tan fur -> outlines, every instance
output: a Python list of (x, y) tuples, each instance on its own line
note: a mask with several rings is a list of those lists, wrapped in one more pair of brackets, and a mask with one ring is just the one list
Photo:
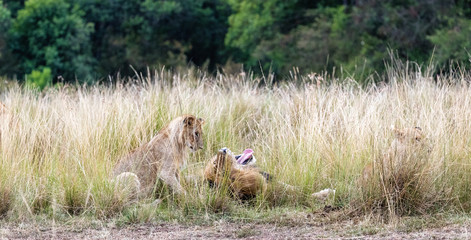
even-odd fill
[(185, 192), (180, 183), (179, 174), (179, 169), (185, 162), (188, 154), (186, 150), (188, 148), (194, 152), (203, 148), (203, 138), (202, 127), (204, 120), (191, 115), (184, 115), (173, 120), (147, 143), (134, 150), (129, 154), (120, 160), (114, 170), (114, 176), (123, 181), (123, 174), (134, 178), (130, 173), (136, 174), (139, 184), (133, 184), (140, 187), (140, 195), (148, 195), (153, 191), (156, 184), (157, 179), (160, 179), (171, 187), (175, 192), (184, 194)]
[(222, 185), (227, 181), (234, 196), (235, 196), (241, 199), (245, 199), (253, 197), (260, 193), (265, 193), (267, 188), (267, 184), (265, 179), (256, 168), (249, 167), (240, 169), (236, 168), (236, 160), (234, 156), (230, 151), (226, 152), (221, 150), (208, 163), (204, 172), (204, 178), (218, 187)]
[(377, 161), (367, 164), (363, 170), (362, 175), (359, 179), (361, 183), (366, 183), (373, 176), (375, 169), (380, 170), (383, 177), (388, 178), (395, 169), (397, 169), (408, 161), (408, 159), (412, 156), (428, 150), (424, 139), (424, 135), (421, 128), (415, 127), (416, 128), (393, 129), (395, 134), (395, 138), (392, 142), (388, 150)]

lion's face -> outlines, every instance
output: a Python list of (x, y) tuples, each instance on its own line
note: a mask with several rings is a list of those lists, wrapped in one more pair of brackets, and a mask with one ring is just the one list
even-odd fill
[(395, 135), (397, 140), (403, 144), (413, 144), (422, 142), (424, 138), (423, 130), (419, 127), (415, 127), (413, 128), (394, 129)]
[(419, 153), (423, 152), (424, 153), (430, 153), (432, 147), (429, 140), (426, 138), (424, 133), (420, 127), (415, 127), (413, 128), (394, 129), (395, 138), (391, 144), (390, 153), (399, 154), (409, 154), (410, 152)]
[(224, 172), (231, 169), (236, 160), (235, 157), (230, 150), (226, 148), (221, 148), (218, 152), (216, 156), (213, 160), (214, 169), (218, 172)]
[(210, 184), (210, 186), (216, 186), (221, 185), (225, 178), (226, 180), (225, 176), (230, 176), (232, 169), (233, 165), (236, 161), (234, 156), (228, 148), (224, 148), (219, 150), (217, 154), (213, 157), (211, 159), (207, 164), (204, 173), (205, 178)]
[(203, 149), (203, 138), (202, 125), (204, 124), (204, 120), (201, 118), (196, 118), (195, 116), (189, 115), (185, 117), (183, 122), (184, 126), (183, 135), (185, 145), (191, 149), (194, 152), (200, 149)]

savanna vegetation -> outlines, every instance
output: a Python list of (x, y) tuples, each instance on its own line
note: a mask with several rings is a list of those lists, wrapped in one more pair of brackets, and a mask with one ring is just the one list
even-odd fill
[[(471, 137), (470, 75), (465, 72), (454, 72), (432, 78), (430, 74), (433, 70), (420, 69), (413, 64), (396, 61), (395, 68), (389, 68), (388, 84), (372, 84), (365, 88), (352, 79), (292, 73), (290, 83), (274, 84), (272, 75), (258, 78), (249, 73), (234, 75), (212, 75), (196, 70), (185, 72), (158, 71), (141, 74), (139, 78), (120, 80), (110, 86), (98, 85), (83, 87), (67, 84), (39, 92), (18, 86), (16, 82), (3, 81), (5, 89), (2, 98), (8, 110), (2, 114), (1, 137), (0, 213), (4, 220), (12, 221), (38, 219), (53, 219), (57, 221), (80, 218), (113, 219), (120, 223), (137, 223), (158, 221), (211, 222), (221, 218), (236, 221), (277, 221), (286, 213), (312, 213), (329, 207), (349, 217), (374, 216), (387, 221), (396, 220), (404, 216), (418, 216), (448, 213), (468, 214), (471, 209), (470, 198), (469, 141)], [(186, 182), (187, 195), (174, 195), (163, 186), (157, 196), (163, 201), (157, 205), (153, 204), (154, 198), (133, 201), (115, 188), (112, 178), (112, 171), (119, 158), (147, 141), (166, 123), (184, 113), (192, 113), (205, 119), (204, 134), (205, 148), (190, 156), (189, 162), (182, 170), (182, 176), (197, 176), (196, 183)], [(210, 188), (202, 179), (202, 171), (207, 161), (222, 147), (228, 147), (237, 153), (248, 147), (254, 149), (259, 166), (280, 181), (294, 186), (296, 191), (287, 191), (283, 188), (269, 187), (266, 193), (248, 201), (233, 199), (227, 191)], [(381, 157), (389, 147), (394, 138), (390, 125), (400, 128), (419, 126), (425, 134), (427, 149), (423, 149), (425, 154), (413, 155), (396, 173), (401, 182), (384, 182), (379, 171), (365, 184), (360, 184), (359, 179), (365, 166)], [(325, 188), (336, 189), (336, 194), (322, 202), (310, 195)]]
[[(465, 0), (315, 1), (291, 0), (285, 1), (181, 0), (177, 1), (137, 0), (96, 1), (92, 0), (34, 0), (20, 1), (0, 0), (0, 99), (6, 108), (0, 107), (0, 224), (32, 221), (77, 222), (109, 221), (119, 224), (155, 222), (210, 223), (217, 221), (270, 223), (303, 222), (306, 216), (319, 213), (322, 219), (360, 219), (372, 222), (397, 223), (411, 216), (435, 216), (444, 215), (462, 216), (469, 222), (471, 186), (470, 142), (471, 138), (471, 75), (469, 71), (470, 2)], [(169, 121), (182, 114), (193, 114), (206, 120), (203, 131), (204, 148), (191, 155), (180, 175), (197, 181), (181, 180), (187, 195), (175, 195), (162, 183), (156, 196), (135, 200), (115, 187), (111, 172), (120, 158), (151, 139)], [(202, 172), (206, 163), (221, 147), (229, 147), (235, 154), (251, 147), (255, 152), (258, 166), (280, 182), (293, 186), (293, 190), (269, 184), (266, 193), (248, 201), (235, 200), (226, 189), (213, 189), (204, 182)], [(380, 162), (396, 137), (390, 128), (420, 127), (424, 134), (424, 147), (409, 155), (404, 164), (385, 179)], [(336, 189), (335, 194), (322, 201), (310, 194), (327, 188)], [(360, 181), (364, 168), (373, 165), (373, 175), (365, 182)]]

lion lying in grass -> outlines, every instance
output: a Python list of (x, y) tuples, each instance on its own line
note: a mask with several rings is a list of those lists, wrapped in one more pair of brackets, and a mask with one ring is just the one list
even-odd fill
[[(302, 190), (296, 187), (274, 179), (271, 175), (257, 168), (254, 164), (255, 160), (249, 160), (248, 164), (244, 155), (248, 149), (241, 155), (235, 156), (228, 148), (222, 148), (207, 164), (204, 173), (204, 179), (213, 187), (222, 188), (220, 187), (228, 186), (230, 191), (234, 197), (243, 200), (247, 200), (252, 198), (259, 194), (265, 194), (267, 190), (268, 184), (270, 184), (271, 189), (289, 195), (302, 194)], [(335, 190), (327, 188), (319, 192), (313, 193), (311, 196), (321, 201), (324, 201), (331, 196), (335, 194)]]
[(242, 199), (249, 199), (254, 197), (260, 193), (265, 194), (267, 187), (267, 181), (268, 175), (263, 175), (257, 168), (250, 166), (245, 166), (238, 164), (236, 158), (229, 149), (223, 147), (208, 163), (204, 172), (204, 177), (213, 187), (221, 187), (226, 184), (229, 188), (233, 196)]
[(202, 127), (204, 120), (191, 115), (185, 115), (176, 118), (172, 121), (147, 143), (136, 149), (119, 161), (114, 170), (115, 181), (120, 191), (127, 191), (133, 195), (148, 195), (153, 192), (157, 180), (160, 179), (166, 184), (170, 186), (172, 190), (180, 194), (186, 193), (180, 183), (179, 174), (179, 169), (186, 160), (188, 154), (186, 149), (190, 149), (193, 152), (203, 148), (203, 138)]

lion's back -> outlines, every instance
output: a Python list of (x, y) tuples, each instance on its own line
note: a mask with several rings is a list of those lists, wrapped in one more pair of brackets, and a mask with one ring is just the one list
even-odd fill
[(245, 170), (234, 171), (231, 177), (233, 180), (231, 186), (235, 194), (237, 194), (239, 198), (250, 198), (255, 196), (260, 193), (266, 193), (267, 186), (266, 179), (260, 173), (257, 169), (243, 169)]

